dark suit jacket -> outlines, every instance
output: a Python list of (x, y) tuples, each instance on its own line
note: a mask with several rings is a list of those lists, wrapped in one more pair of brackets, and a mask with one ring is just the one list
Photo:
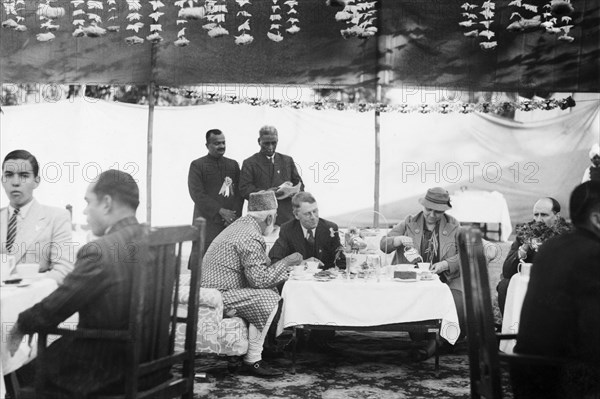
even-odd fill
[[(518, 255), (518, 249), (523, 243), (517, 236), (512, 244), (508, 254), (504, 262), (502, 272), (502, 277), (510, 280), (511, 277), (518, 272), (518, 266), (520, 262)], [(535, 256), (536, 252), (531, 248), (530, 248), (524, 261), (524, 262), (529, 263), (533, 263)]]
[[(571, 358), (573, 363), (561, 368), (532, 367), (524, 364), (524, 369), (518, 367), (518, 362), (511, 366), (511, 374), (515, 383), (516, 392), (530, 394), (534, 397), (545, 398), (563, 397), (566, 390), (573, 397), (584, 397), (585, 392), (578, 392), (588, 384), (594, 386), (596, 396), (600, 394), (600, 238), (585, 230), (577, 229), (575, 231), (550, 239), (541, 246), (534, 261), (526, 295), (522, 309), (515, 352), (538, 355)], [(591, 362), (584, 367), (580, 362)]]
[[(278, 153), (274, 154), (274, 167), (267, 157), (258, 152), (245, 160), (242, 165), (240, 180), (240, 191), (243, 198), (248, 199), (250, 193), (268, 189), (273, 187), (280, 186), (283, 182), (290, 181), (294, 186), (302, 182), (292, 157)], [(280, 226), (287, 221), (294, 220), (294, 216), (292, 210), (291, 197), (282, 200), (278, 200), (278, 206), (276, 223)], [(302, 184), (300, 190), (304, 191), (304, 185)]]
[[(325, 269), (331, 268), (335, 266), (335, 255), (336, 251), (340, 246), (340, 238), (337, 232), (338, 228), (336, 224), (320, 218), (315, 233), (315, 248), (310, 248), (304, 236), (300, 222), (296, 219), (285, 223), (281, 226), (278, 238), (269, 253), (272, 263), (276, 262), (285, 257), (296, 252), (300, 253), (304, 258), (315, 257), (322, 261)], [(338, 262), (338, 267), (345, 268), (346, 262), (342, 251), (341, 258)], [(333, 238), (330, 228), (334, 230)]]
[[(193, 220), (201, 216), (206, 219), (205, 248), (207, 248), (214, 239), (225, 227), (223, 220), (218, 211), (223, 208), (235, 211), (238, 217), (242, 216), (243, 199), (240, 194), (239, 185), (240, 169), (237, 161), (224, 157), (218, 159), (208, 155), (193, 161), (190, 165), (188, 177), (188, 186), (190, 195), (195, 204), (193, 216)], [(228, 197), (218, 194), (226, 177), (231, 177), (233, 194)]]
[[(67, 275), (62, 285), (42, 301), (19, 315), (18, 324), (23, 332), (29, 334), (54, 327), (75, 313), (79, 311), (79, 328), (123, 330), (129, 328), (129, 309), (132, 281), (137, 277), (133, 272), (133, 266), (143, 262), (148, 251), (145, 227), (139, 224), (134, 216), (122, 220), (113, 225), (109, 233), (92, 242), (86, 244), (78, 251), (74, 271)], [(102, 389), (108, 386), (121, 383), (124, 377), (125, 351), (122, 343), (108, 340), (92, 340), (65, 336), (54, 342), (46, 352), (47, 376), (54, 389), (64, 392), (67, 397), (78, 398)], [(147, 353), (141, 353), (142, 359), (147, 358)], [(146, 317), (153, 309), (147, 309)], [(147, 292), (150, 298), (154, 293)], [(151, 328), (142, 326), (142, 330)]]

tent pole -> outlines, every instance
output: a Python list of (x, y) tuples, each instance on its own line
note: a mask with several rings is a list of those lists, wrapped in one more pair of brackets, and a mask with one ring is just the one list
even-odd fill
[[(375, 110), (374, 128), (375, 132), (375, 164), (374, 187), (373, 228), (379, 228), (380, 183), (380, 111), (378, 106)], [(380, 72), (381, 72), (380, 64), (382, 56), (381, 48), (383, 22), (382, 1), (378, 1), (376, 4), (377, 16), (376, 20), (377, 34), (375, 38), (377, 42), (375, 49), (376, 64), (375, 65), (375, 76), (378, 82), (376, 86), (376, 103), (381, 105), (382, 99), (382, 89)], [(384, 40), (388, 37), (387, 36), (383, 36)]]
[[(379, 212), (380, 190), (380, 121), (380, 112), (378, 108), (375, 111), (375, 164), (374, 187), (374, 201), (373, 224), (373, 228), (379, 228)], [(377, 100), (376, 98), (377, 103), (381, 103), (381, 85), (377, 85)]]
[(152, 191), (152, 169), (153, 147), (153, 125), (154, 117), (155, 95), (155, 88), (156, 52), (156, 44), (152, 42), (151, 49), (151, 80), (148, 86), (148, 98), (149, 106), (147, 130), (147, 156), (146, 179), (146, 221), (151, 227)]

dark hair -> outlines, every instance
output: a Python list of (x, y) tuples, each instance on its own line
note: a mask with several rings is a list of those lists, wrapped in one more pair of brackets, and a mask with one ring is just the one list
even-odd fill
[(137, 184), (130, 174), (118, 170), (110, 169), (100, 174), (95, 183), (93, 191), (99, 199), (105, 195), (109, 195), (114, 200), (130, 207), (135, 211), (139, 205), (139, 189)]
[(219, 135), (223, 134), (221, 130), (217, 129), (210, 129), (212, 130), (208, 130), (205, 136), (206, 142), (207, 144), (211, 135)]
[(278, 135), (278, 131), (277, 130), (274, 126), (266, 125), (262, 127), (261, 127), (259, 131), (259, 138), (266, 135)]
[(551, 197), (546, 197), (546, 199), (550, 200), (552, 203), (552, 209), (551, 209), (554, 213), (558, 213), (561, 211), (561, 207), (559, 202), (555, 199)]
[(578, 226), (586, 224), (586, 219), (591, 211), (596, 209), (600, 209), (600, 181), (588, 181), (581, 184), (575, 188), (571, 194), (569, 206), (571, 219), (574, 225)]
[(36, 157), (29, 152), (25, 150), (14, 150), (5, 156), (4, 160), (2, 164), (2, 170), (5, 164), (8, 160), (28, 160), (31, 164), (33, 169), (34, 177), (38, 177), (39, 171), (39, 165)]
[(316, 200), (312, 194), (308, 192), (299, 192), (294, 195), (291, 200), (293, 208), (296, 209), (300, 208), (301, 204), (301, 203), (306, 202), (310, 204), (312, 204), (316, 202)]

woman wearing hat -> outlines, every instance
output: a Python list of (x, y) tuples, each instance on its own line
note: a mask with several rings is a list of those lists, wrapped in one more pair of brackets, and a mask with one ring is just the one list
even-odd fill
[[(455, 241), (459, 226), (459, 221), (444, 212), (451, 208), (449, 193), (444, 188), (436, 187), (428, 190), (425, 197), (419, 199), (419, 203), (423, 206), (423, 210), (415, 215), (410, 215), (396, 226), (380, 241), (380, 249), (386, 253), (395, 252), (392, 264), (412, 263), (405, 256), (405, 249), (413, 248), (417, 250), (425, 262), (431, 262), (431, 271), (438, 274), (441, 281), (447, 284), (451, 290), (457, 310), (461, 332), (465, 330), (464, 322), (465, 318), (458, 256)], [(428, 342), (426, 348), (419, 353), (419, 358), (426, 358), (434, 354), (435, 348), (435, 339)], [(413, 334), (413, 338), (417, 337)]]

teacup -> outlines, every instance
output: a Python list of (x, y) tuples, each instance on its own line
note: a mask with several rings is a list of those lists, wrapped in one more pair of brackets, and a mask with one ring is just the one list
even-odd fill
[(22, 278), (31, 278), (36, 277), (39, 271), (39, 264), (33, 263), (23, 263), (17, 265), (16, 268), (18, 275)]
[(519, 272), (521, 276), (528, 277), (530, 276), (531, 271), (532, 263), (528, 263), (520, 262), (518, 266), (518, 272)]
[(313, 261), (307, 261), (306, 264), (306, 271), (310, 273), (315, 273), (319, 271), (319, 262)]
[(15, 257), (11, 255), (9, 255), (2, 253), (4, 254), (0, 254), (0, 280), (4, 280), (8, 279), (10, 275), (12, 270), (14, 269), (15, 261)]
[(428, 262), (418, 262), (417, 265), (420, 271), (429, 271), (430, 267), (431, 264)]

